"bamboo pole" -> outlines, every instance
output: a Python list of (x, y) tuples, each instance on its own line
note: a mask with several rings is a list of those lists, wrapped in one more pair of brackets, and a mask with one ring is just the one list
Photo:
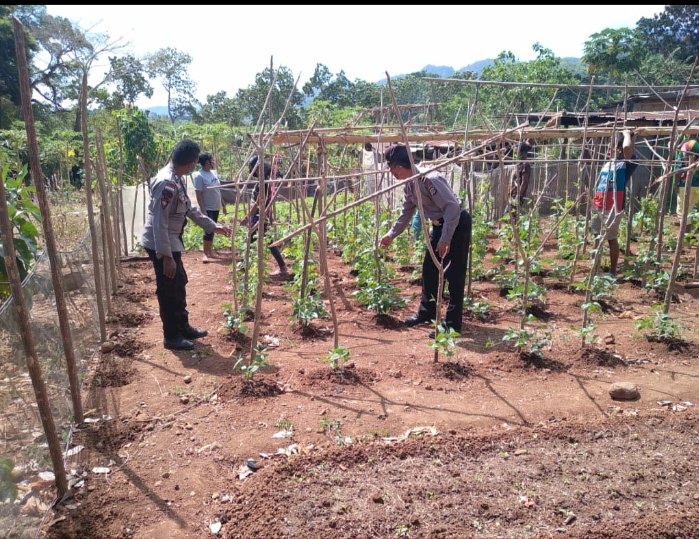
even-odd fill
[[(573, 283), (580, 254), (586, 252), (587, 231), (590, 220), (591, 213), (592, 195), (594, 182), (592, 174), (589, 175), (591, 185), (587, 189), (588, 197), (585, 209), (585, 216), (583, 230), (581, 239), (578, 224), (578, 208), (576, 204), (575, 227), (575, 234), (577, 242), (567, 289), (570, 291)], [(585, 157), (587, 150), (586, 146), (588, 139), (585, 134), (589, 123), (589, 105), (591, 100), (592, 90), (592, 85), (591, 83), (588, 93), (587, 101), (583, 110), (585, 111), (584, 124), (584, 129), (581, 147), (581, 152), (578, 161), (578, 186), (579, 193), (587, 191), (582, 180), (584, 167), (586, 167)], [(591, 81), (594, 82), (594, 76)]]
[[(10, 282), (15, 308), (20, 325), (24, 352), (41, 421), (49, 448), (54, 475), (56, 479), (56, 491), (60, 500), (68, 491), (68, 484), (61, 445), (51, 411), (51, 406), (36, 352), (29, 315), (19, 274), (10, 218), (7, 208), (7, 197), (4, 183), (0, 180), (0, 226), (5, 257), (5, 264)], [(63, 313), (59, 307), (59, 317), (67, 362), (73, 349), (70, 337), (70, 327), (66, 325), (67, 314), (56, 256), (56, 247), (42, 174), (31, 103), (31, 91), (29, 85), (29, 73), (24, 38), (24, 28), (16, 16), (12, 19), (22, 104), (22, 111), (29, 144), (29, 155), (32, 179), (37, 190), (47, 248), (51, 265), (51, 276), (56, 294), (56, 306), (60, 300), (63, 304)], [(71, 394), (73, 398), (73, 412), (76, 421), (82, 422), (82, 410), (79, 388), (77, 394), (73, 392), (73, 378), (71, 378)], [(73, 356), (73, 367), (68, 369), (69, 374), (75, 367), (75, 360)], [(70, 345), (66, 348), (66, 336)]]
[(104, 287), (107, 312), (107, 316), (113, 314), (112, 304), (110, 291), (110, 287), (112, 276), (110, 275), (110, 271), (108, 261), (106, 260), (108, 256), (107, 237), (105, 229), (108, 225), (106, 224), (104, 208), (102, 207), (99, 212), (101, 232), (100, 236), (101, 238), (102, 257), (103, 263), (102, 267), (104, 271)]
[[(318, 235), (319, 243), (319, 254), (321, 270), (324, 275), (325, 290), (330, 309), (333, 328), (334, 348), (339, 348), (339, 329), (332, 288), (327, 258), (327, 236), (326, 221), (323, 221), (318, 224), (316, 231)], [(319, 163), (321, 176), (324, 175), (327, 169), (327, 155), (324, 147), (319, 147)], [(322, 193), (327, 189), (327, 180), (322, 180), (319, 187)], [(320, 201), (320, 211), (324, 211), (324, 196), (317, 197)]]
[(81, 127), (83, 143), (85, 181), (86, 189), (86, 197), (88, 213), (88, 219), (91, 241), (92, 257), (98, 315), (101, 340), (103, 342), (107, 340), (104, 309), (102, 292), (102, 282), (100, 274), (99, 251), (92, 196), (92, 175), (88, 134), (87, 117), (87, 72), (83, 72), (80, 102), (81, 112)]
[(131, 224), (130, 231), (130, 235), (129, 239), (131, 244), (131, 249), (135, 248), (134, 247), (134, 236), (135, 222), (137, 202), (138, 198), (138, 194), (139, 188), (141, 184), (137, 183), (134, 190), (134, 196), (132, 212)]
[[(96, 166), (99, 189), (102, 203), (101, 206), (103, 218), (103, 236), (106, 243), (106, 248), (103, 253), (105, 266), (109, 269), (110, 282), (111, 286), (106, 286), (107, 293), (112, 295), (116, 293), (117, 287), (116, 255), (114, 251), (115, 246), (111, 216), (112, 215), (111, 208), (109, 191), (107, 187), (105, 175), (106, 171), (104, 153), (104, 148), (100, 129), (96, 128), (95, 132), (96, 148)], [(107, 312), (112, 313), (109, 307)]]
[(26, 58), (23, 26), (17, 18), (13, 16), (13, 26), (17, 61), (22, 102), (22, 109), (29, 148), (31, 176), (36, 189), (37, 197), (42, 217), (42, 225), (50, 267), (63, 348), (65, 355), (70, 388), (74, 419), (76, 423), (82, 422), (83, 417), (77, 361), (75, 355), (62, 279), (60, 262), (51, 218), (51, 214), (42, 173), (40, 159), (33, 114), (31, 106), (31, 93), (28, 68)]
[(123, 143), (121, 131), (121, 127), (117, 124), (117, 132), (119, 151), (118, 185), (118, 211), (120, 215), (121, 230), (123, 243), (123, 253), (126, 258), (128, 255), (128, 243), (125, 219), (123, 196), (123, 182), (124, 168)]
[[(681, 94), (675, 112), (675, 116), (671, 130), (667, 161), (667, 172), (671, 172), (673, 165), (674, 155), (676, 148), (677, 136), (677, 119), (681, 104), (687, 92), (691, 80), (693, 76), (699, 61), (699, 55), (697, 55), (692, 66), (687, 81)], [(667, 200), (666, 201), (669, 181), (669, 176), (661, 186), (661, 197), (659, 202), (658, 215), (658, 220), (656, 232), (657, 240), (656, 263), (661, 264), (663, 240), (663, 226)], [(687, 135), (688, 128), (692, 125), (690, 121), (682, 132)]]
[(260, 130), (259, 139), (257, 169), (258, 182), (259, 188), (257, 208), (259, 220), (257, 224), (257, 284), (253, 332), (251, 339), (250, 358), (250, 364), (255, 358), (256, 348), (259, 335), (261, 312), (265, 267), (264, 252), (264, 234), (267, 209), (266, 177), (264, 163), (264, 145), (263, 132)]
[(663, 305), (663, 313), (668, 316), (672, 297), (672, 292), (675, 282), (681, 258), (686, 225), (692, 191), (692, 179), (694, 174), (699, 168), (699, 161), (695, 161), (686, 173), (685, 190), (684, 194), (680, 225), (678, 233), (677, 244)]

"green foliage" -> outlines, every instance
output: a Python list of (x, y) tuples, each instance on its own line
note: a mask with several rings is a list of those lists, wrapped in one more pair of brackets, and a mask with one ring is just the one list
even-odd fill
[[(246, 380), (252, 380), (257, 372), (262, 368), (269, 366), (266, 360), (268, 356), (267, 349), (259, 343), (253, 353), (253, 357), (249, 364), (240, 366), (240, 369), (243, 373)], [(235, 364), (234, 369), (245, 359), (241, 356)]]
[(336, 443), (341, 446), (346, 445), (347, 441), (342, 431), (342, 422), (339, 420), (330, 420), (325, 414), (321, 419), (321, 429), (327, 434), (334, 433)]
[(116, 87), (116, 91), (112, 94), (110, 101), (113, 108), (123, 108), (126, 103), (133, 106), (138, 97), (142, 94), (146, 97), (151, 98), (154, 90), (145, 76), (146, 68), (142, 60), (130, 54), (120, 57), (113, 56), (109, 58), (110, 66), (110, 71), (108, 75), (108, 81), (114, 83)]
[(403, 267), (412, 265), (413, 254), (416, 248), (413, 241), (411, 241), (411, 235), (404, 233), (395, 238), (392, 244), (395, 256), (395, 260), (398, 265)]
[[(532, 280), (527, 283), (527, 301), (533, 301), (537, 300), (543, 304), (546, 304), (546, 290), (544, 286), (539, 284)], [(514, 287), (510, 288), (506, 296), (509, 301), (521, 299), (524, 294), (525, 287), (524, 282), (517, 282)]]
[[(13, 242), (16, 253), (16, 260), (21, 280), (27, 275), (36, 258), (40, 233), (36, 223), (41, 222), (41, 213), (39, 208), (32, 202), (31, 197), (36, 191), (33, 185), (25, 186), (24, 179), (27, 173), (26, 168), (15, 177), (10, 177), (8, 164), (3, 161), (0, 173), (0, 181), (4, 181), (7, 201), (7, 209), (13, 232)], [(9, 279), (4, 258), (5, 254), (4, 247), (0, 242), (0, 299), (4, 299), (10, 295)]]
[(14, 502), (17, 496), (17, 488), (13, 477), (12, 476), (12, 471), (15, 465), (11, 459), (3, 457), (0, 457), (0, 502), (4, 501), (9, 499), (10, 502)]
[(167, 107), (170, 120), (173, 124), (175, 119), (190, 116), (196, 111), (196, 100), (194, 96), (195, 83), (189, 77), (187, 70), (192, 61), (192, 57), (188, 54), (172, 47), (166, 47), (158, 50), (146, 59), (146, 63), (149, 76), (159, 78), (168, 97)]
[(668, 341), (677, 340), (681, 338), (682, 327), (679, 323), (671, 319), (669, 315), (664, 313), (662, 309), (663, 305), (655, 305), (653, 308), (654, 314), (637, 321), (636, 328), (639, 331), (648, 331), (648, 336), (661, 341)]
[(583, 59), (588, 65), (588, 70), (591, 75), (604, 78), (609, 83), (623, 82), (619, 76), (636, 71), (645, 55), (640, 33), (636, 29), (624, 28), (615, 29), (607, 28), (600, 32), (592, 34), (589, 40), (585, 42)]
[(642, 37), (644, 46), (652, 52), (668, 58), (674, 54), (684, 63), (691, 65), (694, 57), (699, 49), (699, 36), (696, 31), (699, 26), (699, 5), (666, 5), (664, 11), (649, 18), (642, 17), (637, 24), (638, 30)]
[(377, 282), (372, 279), (368, 279), (363, 282), (360, 289), (355, 293), (359, 303), (380, 315), (385, 314), (405, 306), (406, 301), (398, 295), (399, 288), (387, 282)]
[[(595, 334), (596, 326), (593, 322), (589, 322), (583, 327), (575, 330), (581, 335), (584, 345), (592, 345), (596, 344), (599, 339), (598, 335)], [(598, 309), (600, 305), (595, 304)]]
[(490, 308), (490, 304), (486, 301), (473, 301), (473, 297), (465, 297), (464, 300), (464, 308), (469, 312), (475, 317), (481, 320), (487, 320), (489, 316)]
[(201, 109), (195, 113), (193, 120), (198, 123), (209, 125), (218, 122), (224, 122), (230, 126), (243, 124), (243, 115), (240, 102), (234, 98), (228, 98), (226, 91), (220, 91), (212, 95), (208, 95), (206, 102), (202, 104)]
[(138, 182), (139, 157), (143, 159), (146, 168), (145, 173), (148, 178), (153, 176), (158, 166), (156, 144), (153, 130), (148, 120), (147, 114), (135, 108), (117, 110), (113, 113), (117, 120), (122, 133), (124, 152), (124, 171), (128, 177), (132, 179), (134, 184)]
[[(527, 62), (518, 61), (511, 51), (502, 51), (492, 65), (483, 69), (482, 78), (487, 80), (546, 83), (576, 83), (580, 81), (559, 58), (550, 50), (538, 43), (534, 43), (533, 48), (538, 55), (537, 59)], [(527, 86), (522, 86), (503, 89), (501, 88), (484, 86), (481, 90), (481, 97), (484, 108), (488, 114), (495, 115), (504, 108), (515, 113), (526, 113), (532, 110), (543, 111), (548, 109), (556, 89)], [(553, 102), (552, 109), (571, 110), (575, 108), (575, 97), (572, 93), (558, 92)]]
[[(370, 107), (379, 101), (379, 89), (378, 85), (359, 80), (352, 82), (347, 78), (343, 70), (333, 76), (325, 65), (320, 63), (316, 65), (314, 74), (302, 88), (305, 95), (314, 98), (312, 105), (322, 102), (327, 104), (330, 109), (338, 112), (345, 108), (350, 109), (354, 107)], [(338, 126), (343, 124), (335, 123), (330, 125)], [(321, 123), (316, 124), (322, 127)]]
[(276, 428), (286, 431), (294, 431), (294, 426), (292, 422), (289, 418), (285, 417), (281, 417), (276, 420), (274, 424)]
[[(552, 342), (552, 335), (555, 328), (529, 328), (525, 327), (520, 329), (508, 328), (502, 340), (507, 343), (513, 344), (520, 354), (527, 353), (534, 356), (541, 357), (543, 349), (550, 349)], [(535, 317), (528, 315), (528, 321), (533, 321)]]
[(339, 368), (344, 363), (349, 360), (350, 356), (350, 350), (342, 346), (338, 346), (334, 348), (325, 356), (322, 359), (327, 362), (331, 370), (335, 370)]
[(234, 311), (231, 303), (227, 303), (223, 305), (224, 309), (224, 317), (226, 326), (231, 332), (235, 332), (243, 334), (247, 334), (248, 328), (246, 324), (244, 324), (244, 314), (239, 311), (238, 312)]
[[(38, 6), (1, 5), (0, 10), (0, 82), (0, 129), (8, 129), (14, 119), (18, 118), (21, 105), (19, 78), (17, 69), (13, 25), (11, 16), (17, 16), (24, 26), (28, 21), (21, 11), (22, 7), (40, 8)], [(25, 44), (28, 64), (38, 49), (38, 45), (29, 30), (25, 27)], [(45, 12), (45, 6), (41, 6)]]
[(78, 102), (82, 73), (88, 70), (99, 53), (95, 49), (95, 43), (104, 43), (105, 35), (85, 32), (78, 24), (64, 17), (50, 15), (44, 10), (35, 13), (28, 27), (43, 50), (41, 67), (36, 69), (36, 73), (31, 83), (35, 94), (40, 95), (48, 110), (54, 112), (65, 110), (67, 101)]
[(324, 308), (321, 296), (317, 293), (310, 293), (303, 297), (294, 297), (292, 315), (297, 318), (302, 326), (308, 326), (316, 319), (327, 316), (327, 312)]
[[(582, 244), (583, 238), (584, 219), (580, 219), (576, 220), (574, 216), (569, 213), (562, 218), (557, 230), (558, 250), (558, 256), (563, 259), (572, 259), (576, 252), (577, 247)], [(558, 221), (574, 204), (573, 200), (564, 201), (558, 199), (553, 202), (554, 218)]]
[(472, 230), (471, 247), (472, 251), (471, 256), (472, 278), (477, 280), (483, 277), (486, 273), (484, 264), (486, 257), (488, 242), (488, 236), (490, 232), (490, 227), (486, 218), (486, 208), (485, 204), (477, 204), (474, 208), (472, 215)]
[[(593, 299), (598, 300), (603, 300), (612, 298), (617, 287), (617, 281), (615, 276), (607, 274), (593, 276), (591, 284), (591, 294)], [(573, 283), (573, 288), (577, 290), (585, 290), (587, 286), (587, 282), (585, 281)]]
[[(299, 111), (304, 96), (295, 87), (295, 80), (292, 72), (287, 66), (280, 66), (273, 74), (270, 68), (266, 68), (255, 76), (255, 83), (237, 91), (236, 98), (241, 105), (243, 116), (248, 123), (256, 125), (261, 116), (266, 129), (270, 128), (272, 123), (276, 122), (284, 110), (287, 100), (291, 94), (290, 106), (286, 114), (285, 119), (289, 129), (299, 129), (304, 128)], [(266, 110), (264, 107), (271, 84), (273, 86)]]
[(448, 357), (454, 356), (456, 345), (456, 338), (460, 336), (459, 332), (452, 328), (442, 323), (437, 325), (434, 339), (429, 343), (430, 348), (437, 350)]
[(652, 234), (655, 226), (655, 221), (657, 216), (658, 206), (658, 199), (652, 195), (648, 195), (640, 199), (640, 207), (633, 217), (633, 227), (641, 234)]

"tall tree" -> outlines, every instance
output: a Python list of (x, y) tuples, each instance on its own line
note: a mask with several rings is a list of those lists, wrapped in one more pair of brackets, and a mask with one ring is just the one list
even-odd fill
[[(578, 79), (551, 50), (536, 42), (532, 48), (538, 55), (535, 60), (524, 62), (519, 62), (511, 51), (505, 51), (499, 54), (493, 64), (484, 68), (482, 74), (484, 80), (536, 83), (577, 83)], [(552, 108), (569, 109), (573, 108), (577, 96), (562, 92), (556, 93), (556, 89), (531, 86), (503, 87), (484, 86), (478, 97), (483, 109), (493, 117), (501, 116), (503, 112), (514, 113), (527, 113), (533, 111), (545, 111), (556, 94)]]
[(318, 63), (315, 68), (313, 76), (303, 85), (302, 90), (305, 95), (314, 98), (329, 84), (332, 79), (332, 74), (327, 66), (321, 63)]
[(56, 17), (43, 13), (39, 18), (38, 24), (31, 29), (41, 47), (49, 56), (44, 66), (36, 67), (32, 77), (32, 88), (50, 105), (53, 110), (63, 110), (64, 101), (71, 98), (77, 100), (78, 96), (76, 88), (80, 86), (76, 82), (82, 74), (80, 59), (94, 57), (95, 48), (86, 35), (76, 24), (64, 17)]
[(666, 5), (664, 11), (651, 18), (641, 18), (637, 23), (637, 29), (643, 37), (645, 46), (649, 48), (651, 52), (661, 54), (667, 57), (676, 53), (680, 60), (690, 64), (699, 51), (699, 5)]
[(254, 84), (246, 88), (238, 90), (236, 96), (241, 106), (245, 119), (254, 124), (262, 113), (265, 101), (270, 88), (271, 81), (274, 81), (269, 103), (264, 119), (272, 118), (272, 122), (277, 122), (284, 109), (287, 100), (291, 94), (291, 100), (284, 119), (289, 129), (298, 129), (303, 127), (300, 112), (300, 108), (303, 103), (303, 94), (295, 88), (295, 81), (292, 71), (284, 66), (280, 66), (273, 74), (269, 67), (256, 75)]
[[(25, 26), (25, 41), (27, 56), (27, 63), (31, 64), (32, 58), (39, 48), (36, 41), (26, 28), (26, 23), (31, 23), (42, 7), (45, 12), (45, 6), (23, 6), (0, 5), (0, 130), (9, 128), (13, 120), (18, 118), (21, 105), (18, 74), (11, 16), (16, 16)], [(30, 8), (36, 8), (31, 10), (21, 8)]]
[(197, 109), (198, 103), (194, 96), (195, 83), (189, 78), (187, 67), (192, 63), (191, 55), (173, 48), (169, 47), (158, 50), (146, 59), (149, 76), (160, 78), (167, 95), (167, 101), (168, 115), (172, 123), (178, 118), (193, 114)]
[(120, 57), (109, 57), (110, 71), (107, 78), (107, 81), (115, 84), (116, 90), (113, 94), (113, 99), (120, 109), (125, 104), (133, 105), (136, 99), (142, 94), (149, 98), (153, 96), (153, 88), (145, 75), (146, 69), (142, 60), (130, 54)]
[(220, 91), (215, 94), (207, 96), (206, 102), (202, 104), (201, 108), (193, 118), (196, 123), (203, 123), (207, 124), (219, 122), (224, 122), (230, 125), (240, 125), (242, 122), (242, 115), (241, 106), (237, 99), (228, 97), (226, 91)]
[(592, 34), (584, 44), (584, 49), (583, 61), (588, 64), (588, 71), (590, 75), (595, 75), (600, 80), (605, 80), (610, 83), (617, 83), (630, 82), (630, 77), (639, 67), (647, 54), (642, 44), (642, 37), (636, 29), (624, 28), (617, 29), (607, 28), (600, 32)]
[(157, 151), (154, 134), (146, 113), (134, 108), (128, 108), (112, 112), (116, 116), (123, 137), (125, 161), (124, 168), (126, 175), (136, 181), (138, 177), (139, 157), (143, 159), (143, 163), (147, 170), (144, 171), (146, 177), (150, 177), (157, 169)]

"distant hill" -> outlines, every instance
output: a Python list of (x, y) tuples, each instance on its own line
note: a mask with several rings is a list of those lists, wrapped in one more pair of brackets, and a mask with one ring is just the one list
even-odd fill
[(455, 70), (450, 66), (437, 66), (429, 64), (420, 70), (443, 78), (448, 78), (454, 76)]
[(563, 65), (569, 69), (572, 73), (582, 75), (587, 75), (587, 68), (586, 64), (582, 62), (581, 58), (571, 57), (563, 57), (561, 59)]
[(144, 110), (149, 111), (151, 116), (168, 116), (168, 110), (167, 106), (156, 106), (152, 107), (149, 107)]
[[(450, 66), (436, 65), (429, 64), (418, 70), (416, 72), (422, 71), (443, 78), (448, 78), (453, 77), (455, 73), (470, 71), (476, 73), (477, 76), (480, 76), (484, 68), (493, 64), (495, 59), (488, 58), (472, 63), (457, 70)], [(403, 78), (407, 74), (400, 74), (392, 77), (392, 78), (397, 79)], [(383, 85), (386, 85), (386, 79), (382, 79), (376, 83)]]
[(458, 72), (463, 72), (470, 71), (476, 73), (480, 77), (484, 68), (493, 65), (495, 59), (490, 58), (486, 59), (480, 60), (463, 67), (458, 70)]

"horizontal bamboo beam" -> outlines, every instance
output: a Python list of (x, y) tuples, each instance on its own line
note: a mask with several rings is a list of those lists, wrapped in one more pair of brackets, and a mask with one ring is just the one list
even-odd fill
[[(580, 84), (552, 83), (519, 82), (507, 81), (495, 81), (471, 79), (445, 78), (435, 77), (422, 77), (422, 80), (451, 83), (470, 84), (478, 86), (485, 85), (511, 87), (519, 87), (556, 88), (582, 90), (589, 90), (591, 85), (593, 90), (621, 90), (644, 91), (652, 91), (651, 88), (658, 92), (663, 91), (680, 91), (684, 89), (686, 85), (662, 86), (636, 85), (630, 85), (626, 86), (622, 85)], [(699, 88), (699, 85), (689, 85), (687, 89), (694, 89)]]
[[(620, 131), (621, 125), (614, 127), (597, 127), (543, 128), (526, 127), (521, 130), (521, 137), (535, 140), (550, 139), (581, 139), (584, 134), (586, 138), (601, 138), (610, 137), (615, 130)], [(399, 133), (369, 134), (351, 134), (317, 135), (313, 133), (307, 139), (308, 144), (341, 144), (390, 143), (403, 142), (403, 135)], [(464, 131), (449, 131), (436, 133), (408, 133), (410, 141), (415, 143), (435, 141), (464, 142)], [(666, 137), (671, 135), (673, 126), (640, 126), (632, 128), (637, 137)], [(271, 142), (279, 144), (300, 144), (307, 133), (297, 131), (292, 133), (278, 132), (271, 137)], [(468, 141), (478, 141), (495, 137), (499, 134), (490, 130), (471, 130), (468, 134)], [(692, 125), (684, 130), (684, 134), (691, 136), (699, 135), (699, 125)], [(513, 139), (512, 135), (506, 138)]]

